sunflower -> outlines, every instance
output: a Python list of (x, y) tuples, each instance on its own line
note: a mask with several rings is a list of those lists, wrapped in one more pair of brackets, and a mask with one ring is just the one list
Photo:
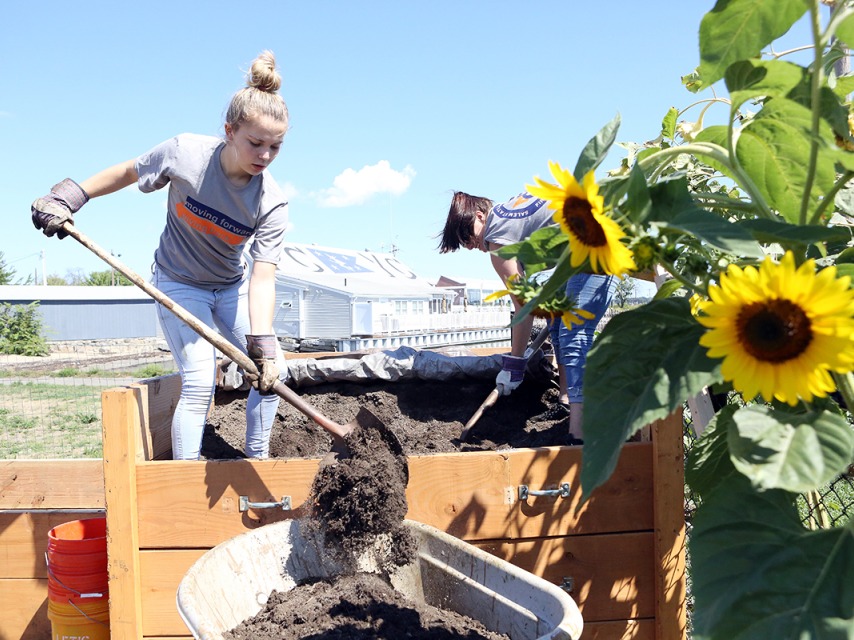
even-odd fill
[(569, 238), (571, 266), (578, 267), (588, 258), (593, 272), (620, 275), (626, 274), (637, 270), (631, 250), (620, 241), (625, 235), (619, 224), (604, 213), (604, 199), (600, 194), (592, 172), (587, 172), (580, 186), (571, 172), (562, 168), (558, 163), (550, 161), (549, 167), (558, 184), (554, 185), (535, 177), (536, 185), (526, 185), (526, 189), (533, 195), (547, 200), (549, 208), (555, 210), (554, 219)]
[(796, 269), (793, 253), (787, 252), (778, 265), (768, 256), (759, 267), (730, 265), (720, 279), (720, 285), (709, 286), (709, 300), (702, 302), (698, 321), (709, 330), (700, 338), (700, 344), (708, 349), (709, 358), (723, 358), (721, 373), (748, 401), (761, 394), (766, 401), (777, 399), (794, 406), (800, 398), (808, 402), (831, 393), (836, 387), (830, 372), (848, 373), (854, 366), (854, 292), (849, 287), (849, 276), (837, 278), (836, 267), (828, 267), (816, 273), (814, 260), (809, 260)]
[[(551, 320), (560, 317), (567, 329), (572, 329), (573, 324), (581, 325), (588, 320), (595, 318), (594, 314), (581, 308), (577, 308), (564, 292), (544, 301), (530, 312), (531, 316)], [(505, 296), (515, 296), (524, 304), (538, 295), (543, 286), (538, 283), (532, 283), (525, 279), (511, 276), (507, 282), (508, 289), (497, 291), (485, 297), (483, 302), (490, 302)]]

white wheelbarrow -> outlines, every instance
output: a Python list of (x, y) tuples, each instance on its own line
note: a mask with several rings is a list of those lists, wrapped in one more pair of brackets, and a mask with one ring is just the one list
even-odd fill
[[(506, 634), (514, 640), (578, 640), (583, 624), (581, 615), (573, 599), (557, 586), (431, 526), (407, 520), (403, 522), (418, 541), (417, 559), (399, 569), (392, 578), (394, 588), (411, 599), (467, 616), (481, 623), (491, 631)], [(287, 591), (306, 578), (328, 578), (341, 571), (328, 556), (317, 554), (320, 546), (300, 520), (287, 520), (266, 525), (223, 542), (207, 552), (195, 562), (180, 582), (177, 594), (178, 612), (196, 639), (219, 640), (224, 634), (263, 609), (272, 590)], [(360, 561), (361, 567), (369, 570), (372, 563), (369, 551)]]

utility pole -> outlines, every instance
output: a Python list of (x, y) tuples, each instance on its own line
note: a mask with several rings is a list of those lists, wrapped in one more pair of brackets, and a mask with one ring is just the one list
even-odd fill
[(40, 252), (42, 272), (42, 285), (45, 286), (47, 285), (46, 274), (46, 270), (45, 251), (42, 249)]

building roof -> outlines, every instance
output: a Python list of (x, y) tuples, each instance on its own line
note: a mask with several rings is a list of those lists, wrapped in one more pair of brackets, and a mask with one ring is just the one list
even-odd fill
[(426, 279), (421, 277), (390, 253), (379, 253), (327, 247), (311, 244), (286, 243), (277, 270), (277, 280), (296, 285), (311, 285), (344, 293), (353, 296), (373, 296), (419, 298), (440, 297), (449, 294), (446, 290), (438, 288)]

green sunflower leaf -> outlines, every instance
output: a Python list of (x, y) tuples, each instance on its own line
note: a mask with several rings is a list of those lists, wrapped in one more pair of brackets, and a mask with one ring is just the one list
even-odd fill
[(746, 102), (753, 99), (764, 98), (785, 97), (797, 87), (807, 81), (808, 75), (806, 69), (798, 65), (780, 60), (741, 60), (731, 65), (726, 71), (725, 78), (727, 87), (730, 93), (731, 109), (733, 114)]
[(717, 215), (699, 207), (689, 193), (688, 181), (683, 177), (660, 181), (650, 188), (648, 198), (652, 200), (650, 214), (666, 234), (668, 231), (691, 235), (715, 248), (726, 253), (751, 257), (763, 257), (761, 248), (749, 233)]
[(763, 48), (787, 32), (796, 21), (808, 11), (808, 0), (718, 0), (714, 8), (703, 17), (700, 27), (700, 63), (698, 71), (702, 87), (708, 87), (723, 77), (727, 67), (737, 61), (757, 57)]
[[(789, 222), (796, 223), (800, 220), (803, 193), (807, 187), (807, 173), (810, 162), (810, 129), (812, 125), (811, 111), (792, 101), (778, 98), (768, 102), (750, 124), (742, 130), (736, 149), (736, 154), (744, 169), (751, 177), (767, 203)], [(836, 178), (833, 163), (828, 154), (819, 155), (809, 200), (811, 210), (816, 206), (820, 196), (828, 192)]]
[(850, 15), (843, 19), (837, 26), (834, 35), (840, 40), (848, 46), (848, 48), (854, 48), (854, 15)]
[(701, 241), (725, 253), (746, 257), (761, 258), (764, 254), (760, 246), (747, 231), (716, 214), (699, 208), (695, 204), (692, 208), (681, 212), (666, 225), (666, 230), (676, 230), (694, 236)]
[(688, 300), (684, 298), (670, 298), (662, 300), (654, 300), (642, 306), (619, 314), (609, 321), (589, 352), (584, 377), (584, 426), (585, 442), (581, 476), (584, 498), (588, 498), (593, 490), (608, 479), (616, 465), (622, 445), (628, 438), (644, 426), (681, 408), (685, 399), (700, 392), (703, 387), (720, 381), (719, 361), (709, 359), (698, 341), (705, 330), (691, 315)]
[(735, 405), (726, 405), (714, 416), (689, 452), (686, 459), (685, 474), (686, 481), (693, 491), (701, 497), (707, 495), (719, 485), (724, 479), (737, 472), (730, 458), (727, 437), (729, 426), (732, 422), (733, 413), (738, 409)]
[(850, 526), (810, 532), (801, 525), (792, 495), (780, 490), (756, 492), (742, 475), (734, 474), (723, 481), (697, 508), (689, 543), (695, 606), (692, 622), (694, 637), (706, 640), (755, 640), (761, 638), (812, 638), (817, 640), (848, 639), (854, 626), (854, 559), (854, 527)]
[(626, 182), (626, 197), (620, 206), (621, 213), (625, 213), (629, 220), (637, 224), (645, 223), (649, 219), (652, 212), (652, 204), (645, 174), (637, 163), (631, 168), (628, 180)]
[(671, 107), (663, 119), (661, 126), (661, 133), (662, 137), (668, 140), (673, 140), (675, 136), (678, 114), (678, 109)]
[(588, 142), (582, 151), (579, 157), (575, 168), (573, 174), (580, 185), (585, 175), (596, 168), (607, 156), (616, 139), (617, 132), (621, 122), (621, 116), (618, 114), (608, 123), (592, 138)]
[(788, 412), (778, 411), (763, 405), (751, 405), (736, 412), (728, 430), (728, 442), (731, 456), (736, 469), (749, 478), (757, 489), (781, 489), (795, 493), (803, 493), (829, 482), (848, 467), (854, 457), (854, 432), (843, 417), (829, 412), (811, 412), (796, 415)]
[(854, 264), (850, 264), (846, 263), (837, 265), (837, 276), (840, 277), (847, 276), (851, 278), (851, 287), (848, 288), (854, 288)]
[[(726, 81), (732, 103), (731, 110), (733, 117), (742, 104), (750, 100), (761, 98), (763, 103), (767, 103), (774, 98), (785, 98), (811, 111), (813, 98), (811, 84), (812, 80), (811, 73), (804, 67), (780, 60), (744, 60), (735, 63), (726, 70)], [(830, 88), (822, 87), (820, 91), (819, 112), (828, 124), (842, 135), (848, 135), (848, 110)]]
[(566, 247), (568, 240), (567, 236), (561, 231), (559, 226), (555, 224), (540, 229), (531, 234), (526, 240), (502, 247), (493, 253), (505, 259), (518, 259), (525, 267), (526, 274), (529, 275), (552, 268), (557, 264)]
[(663, 282), (654, 295), (654, 299), (658, 300), (668, 298), (684, 286), (681, 281), (671, 277)]
[[(716, 125), (705, 128), (699, 132), (695, 138), (695, 142), (709, 142), (726, 149), (728, 144), (729, 127), (721, 125)], [(707, 155), (702, 155), (702, 161), (725, 176), (732, 178), (733, 176), (730, 168), (712, 158)]]
[(854, 89), (854, 76), (848, 76), (838, 77), (834, 88), (833, 86), (833, 91), (839, 99), (844, 100)]
[(850, 237), (850, 233), (845, 227), (829, 227), (817, 225), (798, 225), (785, 223), (767, 219), (750, 219), (737, 221), (734, 224), (746, 230), (759, 242), (764, 244), (779, 243), (785, 247), (802, 246), (819, 243), (841, 241), (847, 241)]

